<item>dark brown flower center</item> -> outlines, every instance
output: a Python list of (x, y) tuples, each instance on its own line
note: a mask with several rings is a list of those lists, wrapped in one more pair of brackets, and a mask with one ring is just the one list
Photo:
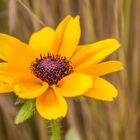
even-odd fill
[(70, 61), (69, 61), (64, 57), (59, 56), (61, 55), (53, 55), (49, 54), (46, 56), (40, 56), (40, 58), (36, 58), (36, 59), (32, 64), (31, 66), (31, 70), (35, 76), (41, 79), (41, 80), (45, 81), (50, 85), (57, 84), (59, 80), (71, 73), (73, 70), (72, 66), (70, 65)]

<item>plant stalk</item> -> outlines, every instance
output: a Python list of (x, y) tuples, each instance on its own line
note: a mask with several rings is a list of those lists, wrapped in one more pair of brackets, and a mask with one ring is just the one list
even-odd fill
[(52, 136), (52, 140), (61, 140), (60, 129), (59, 120), (51, 120), (51, 126)]

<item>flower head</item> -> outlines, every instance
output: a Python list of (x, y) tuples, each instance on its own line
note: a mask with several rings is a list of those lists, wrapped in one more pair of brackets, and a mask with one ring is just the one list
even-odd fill
[(80, 30), (79, 16), (72, 18), (71, 16), (67, 16), (58, 26), (55, 31), (49, 27), (45, 27), (39, 31), (32, 34), (28, 44), (24, 43), (21, 41), (11, 36), (4, 34), (0, 34), (0, 59), (4, 60), (4, 62), (0, 63), (0, 92), (8, 93), (14, 91), (17, 96), (21, 98), (28, 99), (36, 99), (36, 104), (37, 110), (41, 116), (47, 119), (54, 119), (65, 116), (67, 112), (67, 105), (65, 97), (74, 97), (83, 95), (89, 97), (102, 100), (113, 100), (113, 98), (117, 96), (117, 91), (115, 87), (110, 83), (100, 77), (106, 74), (117, 71), (121, 70), (123, 67), (121, 62), (117, 61), (112, 61), (102, 62), (106, 57), (119, 48), (119, 43), (114, 39), (108, 39), (91, 44), (85, 45), (78, 45), (80, 38), (81, 31)]
[(38, 60), (38, 57), (32, 65), (31, 64), (31, 69), (34, 75), (39, 78), (43, 81), (46, 81), (50, 86), (58, 83), (58, 81), (62, 79), (64, 77), (70, 74), (73, 70), (72, 66), (71, 66), (69, 61), (64, 57), (62, 57), (59, 55), (52, 55), (48, 54), (48, 56), (46, 56), (42, 57), (42, 55)]

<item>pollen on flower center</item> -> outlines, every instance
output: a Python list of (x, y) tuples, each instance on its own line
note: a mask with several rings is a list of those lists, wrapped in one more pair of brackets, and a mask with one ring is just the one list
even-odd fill
[(46, 56), (40, 56), (40, 58), (36, 58), (36, 60), (32, 63), (31, 68), (31, 70), (35, 76), (41, 79), (41, 80), (45, 81), (50, 85), (57, 84), (58, 81), (72, 72), (73, 70), (72, 66), (70, 65), (70, 61), (69, 61), (64, 57), (59, 56), (61, 55), (53, 55), (49, 54)]

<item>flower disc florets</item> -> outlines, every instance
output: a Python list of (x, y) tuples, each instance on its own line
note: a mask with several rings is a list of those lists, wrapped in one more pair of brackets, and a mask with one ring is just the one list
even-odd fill
[(42, 80), (47, 82), (50, 85), (57, 84), (59, 80), (60, 80), (64, 77), (71, 73), (73, 70), (72, 66), (70, 65), (70, 61), (69, 61), (64, 57), (59, 56), (61, 55), (53, 55), (49, 54), (46, 56), (41, 56), (40, 54), (40, 58), (36, 58), (36, 60), (32, 63), (31, 68), (32, 71), (34, 75)]

